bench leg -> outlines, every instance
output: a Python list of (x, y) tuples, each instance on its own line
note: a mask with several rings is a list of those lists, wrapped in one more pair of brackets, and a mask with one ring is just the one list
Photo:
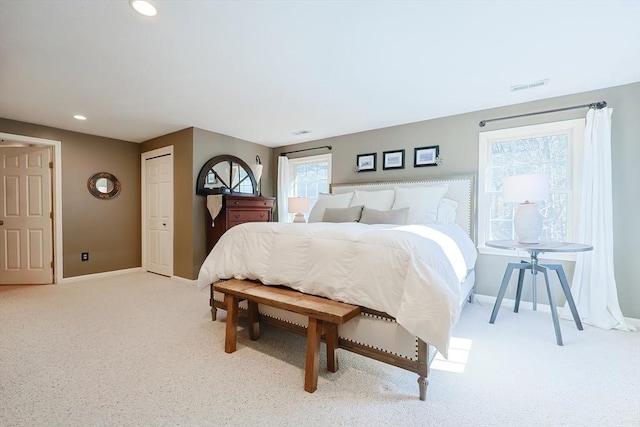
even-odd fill
[(322, 321), (315, 318), (310, 317), (308, 323), (307, 334), (305, 372), (305, 383), (304, 387), (305, 391), (312, 393), (317, 389), (317, 385), (319, 366), (319, 350), (321, 337)]
[(339, 368), (337, 353), (338, 347), (338, 328), (336, 324), (330, 324), (327, 328), (325, 333), (325, 337), (327, 354), (327, 367), (328, 371), (333, 372), (337, 372)]
[(227, 311), (225, 342), (225, 353), (232, 353), (236, 351), (237, 337), (237, 330), (238, 308), (239, 298), (226, 294), (224, 298)]
[(210, 283), (210, 302), (212, 318), (212, 321), (215, 321), (217, 317), (217, 311), (215, 307), (214, 296), (214, 285)]
[(249, 327), (249, 331), (250, 339), (254, 341), (260, 339), (260, 330), (259, 317), (258, 304), (252, 301), (248, 301), (248, 309), (249, 323), (250, 323)]

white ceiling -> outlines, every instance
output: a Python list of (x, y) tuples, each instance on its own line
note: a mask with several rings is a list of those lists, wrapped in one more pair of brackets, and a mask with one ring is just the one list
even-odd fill
[[(154, 0), (159, 15), (151, 19), (135, 13), (126, 0), (90, 1), (0, 0), (0, 117), (137, 142), (193, 126), (269, 146), (279, 146), (640, 81), (640, 0), (564, 1), (228, 1), (202, 1)], [(549, 78), (548, 86), (511, 93), (510, 86)], [(83, 113), (89, 120), (80, 123), (71, 116)], [(309, 129), (312, 133), (295, 137), (292, 132)]]

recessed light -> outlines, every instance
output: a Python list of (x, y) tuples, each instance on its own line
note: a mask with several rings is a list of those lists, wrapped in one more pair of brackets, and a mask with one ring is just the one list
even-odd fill
[(155, 7), (148, 1), (144, 0), (130, 0), (130, 5), (139, 13), (143, 15), (152, 17), (156, 15), (157, 11)]
[(87, 120), (87, 118), (85, 116), (81, 115), (74, 115), (73, 117), (78, 120)]

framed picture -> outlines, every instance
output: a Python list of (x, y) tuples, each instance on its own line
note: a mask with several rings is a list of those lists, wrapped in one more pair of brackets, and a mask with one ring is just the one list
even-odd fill
[(209, 171), (208, 175), (207, 173), (206, 184), (211, 185), (219, 184), (216, 176), (213, 172), (214, 171)]
[(404, 169), (404, 161), (405, 149), (401, 150), (389, 151), (383, 152), (383, 170), (394, 169)]
[(419, 147), (414, 149), (414, 167), (437, 166), (437, 159), (439, 155), (439, 146), (431, 146), (427, 147)]
[(357, 168), (358, 172), (372, 171), (376, 171), (376, 153), (365, 154), (357, 155)]

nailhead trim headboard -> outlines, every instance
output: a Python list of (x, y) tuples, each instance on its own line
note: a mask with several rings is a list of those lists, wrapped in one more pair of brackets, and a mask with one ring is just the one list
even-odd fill
[(474, 242), (476, 242), (476, 180), (475, 175), (463, 175), (465, 176), (441, 177), (395, 181), (366, 182), (356, 183), (343, 183), (330, 185), (332, 194), (342, 194), (357, 190), (362, 191), (376, 191), (388, 189), (392, 189), (395, 187), (411, 187), (422, 186), (426, 184), (442, 183), (450, 185), (448, 191), (444, 197), (454, 200), (458, 203), (455, 222), (461, 226), (469, 235)]

